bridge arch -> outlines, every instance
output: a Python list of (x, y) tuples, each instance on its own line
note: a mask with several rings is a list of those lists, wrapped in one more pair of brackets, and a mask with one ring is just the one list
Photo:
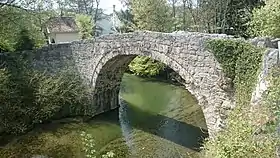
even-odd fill
[(94, 106), (99, 113), (113, 109), (118, 107), (118, 96), (122, 77), (130, 62), (138, 55), (147, 56), (155, 60), (162, 62), (171, 68), (181, 76), (185, 81), (185, 88), (196, 97), (197, 100), (203, 111), (210, 136), (212, 135), (222, 127), (224, 118), (227, 115), (226, 112), (230, 107), (231, 101), (229, 94), (221, 88), (221, 82), (224, 78), (219, 63), (215, 60), (214, 55), (209, 52), (205, 49), (205, 40), (211, 38), (211, 36), (202, 36), (198, 34), (180, 37), (175, 35), (155, 33), (150, 33), (138, 35), (140, 34), (115, 35), (103, 37), (97, 40), (94, 49), (94, 54), (100, 54), (95, 60), (93, 68), (91, 72), (91, 85), (94, 89)]

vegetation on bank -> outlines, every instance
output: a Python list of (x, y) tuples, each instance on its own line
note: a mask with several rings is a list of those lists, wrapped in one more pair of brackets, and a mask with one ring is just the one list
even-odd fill
[[(83, 148), (85, 155), (86, 158), (96, 158), (97, 152), (95, 146), (95, 144), (93, 136), (91, 134), (87, 133), (84, 131), (82, 131), (81, 134), (83, 144)], [(114, 157), (115, 154), (111, 151), (110, 151), (106, 153), (101, 155), (102, 158), (110, 158)]]
[(80, 114), (82, 113), (83, 109), (89, 102), (89, 97), (87, 89), (83, 84), (79, 78), (72, 73), (63, 71), (54, 76), (51, 76), (41, 72), (37, 72), (31, 68), (27, 60), (21, 55), (9, 54), (11, 55), (3, 56), (5, 62), (1, 65), (0, 74), (0, 128), (1, 126), (0, 133), (11, 134), (18, 134), (23, 133), (32, 128), (34, 124), (41, 123), (50, 119), (73, 115)]
[[(222, 158), (237, 157), (252, 158), (250, 157), (259, 158), (268, 158), (275, 157), (276, 145), (280, 142), (275, 135), (275, 130), (271, 131), (267, 131), (267, 127), (271, 125), (273, 119), (276, 113), (271, 113), (275, 110), (270, 105), (277, 100), (271, 99), (271, 98), (276, 97), (279, 92), (280, 86), (276, 84), (274, 82), (267, 98), (270, 101), (257, 106), (251, 106), (250, 103), (251, 97), (257, 80), (258, 74), (261, 64), (264, 49), (256, 47), (243, 41), (216, 40), (208, 41), (208, 48), (215, 56), (218, 61), (221, 65), (226, 76), (230, 78), (232, 82), (231, 83), (235, 91), (235, 96), (236, 106), (229, 116), (226, 123), (226, 128), (216, 135), (215, 139), (211, 139), (205, 143), (206, 157)], [(279, 107), (279, 101), (278, 105), (272, 104), (276, 107)]]
[(162, 63), (145, 56), (137, 56), (129, 65), (129, 69), (132, 74), (143, 77), (154, 77), (159, 75), (165, 71), (166, 67), (166, 65)]
[[(34, 156), (39, 155), (48, 157), (53, 158), (77, 158), (94, 157), (98, 158), (115, 157), (125, 157), (127, 149), (127, 147), (121, 137), (121, 132), (119, 126), (115, 124), (106, 123), (106, 126), (103, 121), (87, 122), (82, 122), (82, 118), (78, 118), (72, 119), (69, 118), (55, 121), (45, 124), (38, 126), (33, 130), (29, 132), (21, 137), (18, 137), (5, 146), (0, 148), (0, 152), (1, 158), (13, 158), (26, 157), (30, 158)], [(115, 143), (121, 144), (117, 147)], [(103, 123), (103, 126), (98, 126)], [(107, 130), (107, 128), (111, 129), (113, 130)], [(95, 144), (95, 142), (99, 142)]]
[[(266, 98), (262, 105), (251, 107), (249, 103), (260, 65), (263, 50), (239, 41), (232, 41), (218, 40), (209, 42), (209, 50), (214, 53), (216, 57), (222, 65), (225, 73), (231, 80), (231, 85), (235, 89), (237, 108), (229, 115), (227, 128), (214, 139), (207, 141), (205, 147), (207, 156), (211, 156), (219, 158), (238, 157), (274, 157), (275, 150), (278, 140), (275, 136), (275, 129), (279, 121), (279, 111), (280, 79), (276, 76), (280, 69), (276, 69), (271, 78), (271, 87), (268, 91)], [(279, 21), (279, 0), (266, 0), (265, 5), (258, 0), (253, 3), (242, 0), (233, 1), (223, 0), (205, 0), (196, 7), (191, 2), (185, 0), (180, 3), (176, 0), (168, 2), (161, 0), (124, 0), (127, 6), (128, 10), (121, 12), (123, 32), (133, 31), (137, 29), (166, 32), (181, 30), (214, 33), (225, 33), (240, 37), (268, 36), (279, 37), (280, 26)], [(89, 98), (82, 94), (87, 94), (85, 89), (77, 77), (72, 78), (67, 74), (62, 73), (56, 76), (48, 76), (43, 73), (32, 71), (20, 56), (8, 60), (14, 61), (6, 65), (0, 64), (0, 134), (16, 134), (23, 133), (32, 128), (34, 124), (61, 116), (79, 113), (86, 104)], [(44, 34), (44, 23), (48, 18), (59, 15), (51, 5), (52, 1), (44, 1), (44, 5), (35, 0), (28, 6), (13, 4), (0, 4), (0, 52), (5, 51), (10, 52), (38, 48), (47, 42)], [(94, 20), (97, 20), (98, 7), (94, 9), (93, 5), (88, 5), (91, 1), (85, 0), (86, 4), (76, 5), (74, 1), (61, 1), (58, 11), (65, 15), (76, 14), (82, 38), (93, 38), (95, 29), (89, 16), (95, 15)], [(130, 69), (134, 74), (152, 77), (167, 69), (162, 65), (146, 57), (137, 57), (130, 65)], [(60, 145), (51, 148), (51, 151), (59, 153), (54, 149), (59, 149)], [(55, 138), (56, 143), (61, 139)], [(61, 148), (62, 151), (70, 148)], [(28, 9), (19, 7), (23, 6)], [(20, 2), (28, 2), (20, 0)]]

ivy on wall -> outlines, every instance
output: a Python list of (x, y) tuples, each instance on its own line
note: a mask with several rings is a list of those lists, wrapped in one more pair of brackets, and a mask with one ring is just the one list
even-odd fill
[[(252, 89), (254, 86), (256, 79), (256, 74), (260, 66), (262, 59), (262, 55), (265, 49), (258, 47), (256, 47), (249, 43), (239, 40), (233, 40), (217, 39), (208, 41), (207, 46), (208, 50), (213, 53), (218, 62), (221, 64), (224, 73), (225, 73), (226, 77), (230, 78), (235, 88), (240, 88), (243, 86), (247, 86), (248, 91), (246, 92), (251, 94)], [(240, 90), (236, 89), (236, 93)], [(249, 80), (251, 82), (244, 82)]]
[(268, 117), (270, 114), (270, 109), (266, 106), (257, 106), (253, 108), (250, 105), (251, 96), (256, 83), (260, 66), (265, 49), (253, 45), (241, 40), (234, 40), (217, 39), (208, 41), (207, 46), (208, 50), (213, 53), (217, 60), (221, 65), (226, 77), (230, 78), (235, 89), (235, 95), (236, 107), (230, 114), (227, 120), (227, 127), (218, 134), (215, 138), (208, 140), (205, 144), (205, 151), (206, 157), (225, 158), (231, 157), (236, 158), (240, 157), (245, 158), (270, 158), (275, 156), (275, 150), (276, 142), (272, 133), (267, 133), (265, 134), (259, 131), (268, 121)]
[(272, 68), (272, 72), (269, 77), (270, 85), (270, 86), (265, 96), (265, 100), (264, 101), (266, 106), (269, 107), (271, 114), (271, 118), (269, 123), (267, 127), (268, 129), (269, 130), (273, 132), (273, 131), (278, 130), (278, 134), (280, 134), (279, 132), (280, 128), (280, 96), (280, 68), (279, 66)]

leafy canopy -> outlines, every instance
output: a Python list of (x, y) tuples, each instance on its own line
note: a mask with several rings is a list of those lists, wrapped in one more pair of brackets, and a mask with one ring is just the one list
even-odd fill
[(266, 3), (266, 5), (258, 9), (256, 9), (253, 11), (253, 15), (252, 20), (250, 23), (250, 28), (251, 26), (250, 33), (254, 36), (265, 36), (280, 37), (280, 1), (278, 0), (267, 0)]

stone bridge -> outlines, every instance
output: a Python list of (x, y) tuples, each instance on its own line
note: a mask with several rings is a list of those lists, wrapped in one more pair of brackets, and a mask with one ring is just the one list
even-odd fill
[(231, 99), (231, 95), (223, 88), (226, 80), (222, 71), (221, 65), (216, 60), (213, 54), (208, 51), (205, 47), (207, 40), (219, 38), (232, 38), (225, 35), (194, 33), (172, 33), (140, 32), (110, 35), (100, 37), (94, 40), (81, 41), (77, 41), (67, 44), (50, 45), (39, 50), (36, 50), (34, 58), (34, 66), (41, 69), (51, 72), (55, 72), (62, 69), (66, 69), (77, 72), (86, 84), (93, 88), (93, 101), (91, 107), (95, 115), (118, 107), (118, 97), (122, 77), (129, 63), (138, 55), (148, 56), (167, 65), (180, 75), (185, 81), (185, 88), (195, 96), (204, 113), (208, 130), (211, 135), (221, 128), (229, 110), (234, 105)]

